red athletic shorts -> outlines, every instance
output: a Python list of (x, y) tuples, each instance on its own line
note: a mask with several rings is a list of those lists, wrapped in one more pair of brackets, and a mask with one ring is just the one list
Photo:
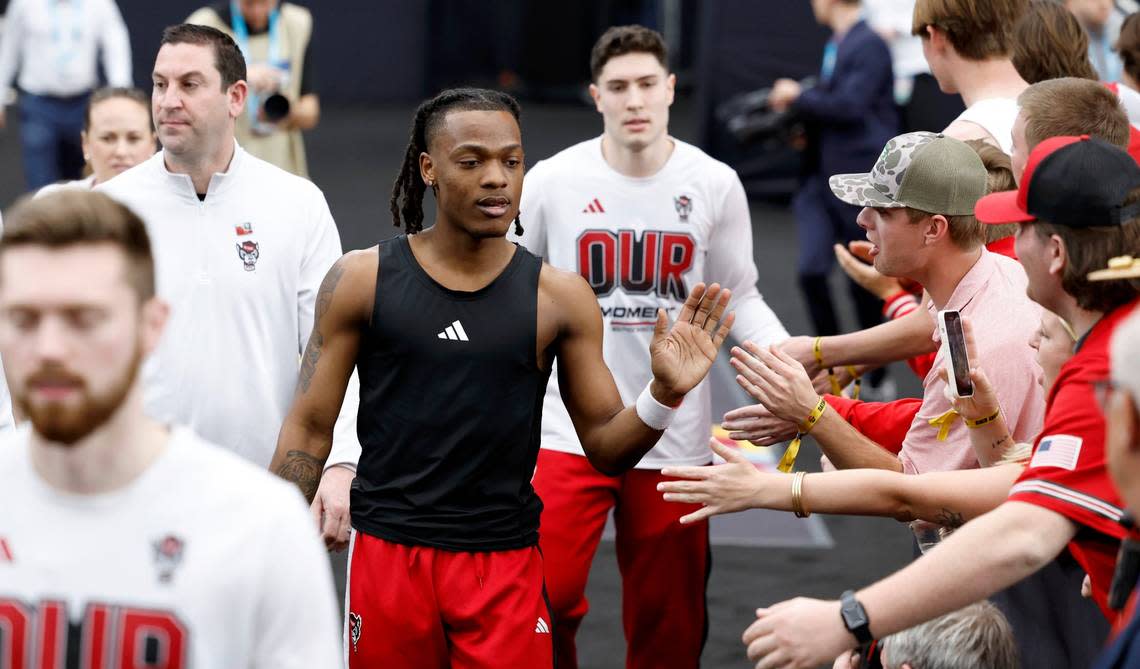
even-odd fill
[(553, 649), (550, 612), (545, 598), (542, 560), (538, 547), (492, 552), (453, 552), (430, 547), (395, 544), (361, 532), (354, 532), (349, 561), (344, 645), (349, 669), (499, 669), (504, 667), (553, 668)]
[[(575, 634), (589, 607), (585, 595), (586, 581), (610, 510), (614, 509), (617, 559), (622, 578), (622, 621), (627, 644), (626, 669), (693, 669), (698, 668), (707, 630), (706, 588), (710, 562), (708, 522), (680, 525), (679, 518), (700, 506), (666, 502), (655, 486), (665, 479), (658, 470), (632, 470), (613, 478), (600, 473), (582, 456), (541, 448), (533, 484), (545, 506), (541, 517), (540, 542), (546, 567), (546, 580), (555, 621), (554, 638), (558, 669), (577, 669)], [(607, 668), (619, 666), (615, 658), (606, 663)]]

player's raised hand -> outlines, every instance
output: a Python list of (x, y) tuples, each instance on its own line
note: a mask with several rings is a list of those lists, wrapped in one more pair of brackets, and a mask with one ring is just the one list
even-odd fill
[(693, 288), (686, 300), (676, 321), (669, 328), (667, 314), (662, 309), (658, 310), (656, 327), (650, 348), (655, 398), (664, 404), (675, 405), (706, 376), (736, 317), (733, 312), (725, 312), (732, 293), (715, 283), (707, 287), (699, 282)]

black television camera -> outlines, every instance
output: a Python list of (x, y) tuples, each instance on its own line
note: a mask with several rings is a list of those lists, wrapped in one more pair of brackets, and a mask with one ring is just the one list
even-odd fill
[[(720, 104), (714, 111), (714, 116), (741, 146), (789, 146), (801, 151), (806, 148), (808, 132), (804, 119), (793, 109), (778, 111), (771, 109), (768, 102), (773, 88), (768, 87), (736, 95)], [(804, 91), (816, 85), (817, 78), (809, 77), (800, 82)]]

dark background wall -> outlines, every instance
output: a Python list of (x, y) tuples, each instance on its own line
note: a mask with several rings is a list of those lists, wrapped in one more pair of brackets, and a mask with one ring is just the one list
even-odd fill
[[(577, 0), (568, 3), (539, 0), (336, 0), (332, 2), (296, 1), (312, 10), (315, 21), (313, 51), (318, 88), (324, 105), (369, 105), (414, 102), (445, 87), (464, 84), (507, 88), (529, 102), (579, 102), (585, 98), (590, 47), (607, 26), (638, 22), (664, 30), (670, 40), (681, 92), (696, 97), (699, 143), (713, 155), (735, 166), (752, 195), (785, 195), (794, 188), (799, 162), (796, 152), (780, 147), (740, 147), (712, 120), (715, 106), (736, 94), (767, 86), (779, 76), (803, 77), (817, 72), (827, 31), (814, 23), (808, 2), (799, 0)], [(146, 90), (162, 27), (181, 21), (202, 4), (203, 0), (117, 0), (131, 33), (136, 83)]]
[[(334, 0), (323, 2), (295, 2), (310, 9), (314, 17), (314, 36), (313, 49), (322, 100), (335, 103), (382, 103), (407, 101), (421, 96), (425, 79), (428, 3), (419, 1)], [(146, 89), (162, 30), (167, 25), (181, 22), (199, 7), (209, 3), (198, 0), (117, 0), (131, 34), (135, 82)]]
[[(336, 0), (332, 2), (293, 0), (313, 12), (315, 27), (313, 48), (322, 99), (334, 103), (381, 103), (413, 101), (444, 86), (466, 83), (511, 83), (539, 96), (559, 87), (577, 88), (587, 83), (589, 50), (596, 38), (610, 25), (638, 22), (667, 31), (674, 46), (673, 65), (680, 73), (700, 73), (699, 86), (717, 98), (769, 83), (779, 75), (802, 76), (817, 69), (825, 33), (812, 20), (808, 3), (797, 0), (764, 1), (746, 0), (577, 0), (573, 2), (550, 2), (539, 0)], [(199, 0), (117, 0), (131, 33), (136, 83), (146, 85), (163, 27), (181, 21), (206, 2)], [(665, 4), (675, 9), (673, 25), (664, 26)], [(692, 89), (698, 82), (691, 76), (680, 83)], [(505, 71), (517, 75), (517, 81), (500, 79)]]

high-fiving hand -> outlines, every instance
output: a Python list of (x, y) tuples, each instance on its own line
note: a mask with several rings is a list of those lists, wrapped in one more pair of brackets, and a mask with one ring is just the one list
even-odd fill
[(653, 394), (664, 404), (675, 405), (707, 375), (735, 319), (734, 312), (725, 313), (732, 292), (714, 283), (706, 288), (705, 284), (699, 283), (693, 287), (672, 327), (668, 326), (668, 318), (664, 310), (659, 309), (653, 338), (650, 345), (651, 367), (655, 384), (664, 397)]
[(742, 511), (755, 506), (757, 492), (765, 485), (767, 475), (759, 471), (738, 449), (729, 447), (714, 438), (710, 440), (710, 449), (725, 460), (725, 464), (710, 466), (669, 467), (662, 470), (662, 475), (685, 480), (661, 482), (656, 488), (663, 493), (665, 501), (695, 504), (701, 504), (702, 508), (681, 518), (681, 524), (694, 523), (714, 515)]
[(734, 347), (732, 363), (738, 374), (736, 381), (748, 393), (767, 408), (772, 415), (797, 425), (801, 424), (807, 417), (820, 398), (802, 364), (777, 347), (763, 348), (747, 340), (742, 347)]

